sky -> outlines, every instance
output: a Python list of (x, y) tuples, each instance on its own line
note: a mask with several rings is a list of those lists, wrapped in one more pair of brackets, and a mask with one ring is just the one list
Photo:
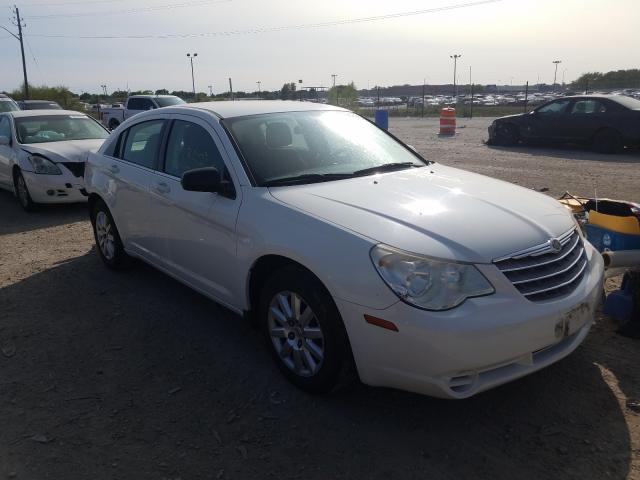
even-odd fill
[[(105, 83), (108, 89), (191, 90), (191, 68), (186, 53), (198, 53), (193, 64), (197, 91), (227, 92), (229, 76), (235, 91), (256, 91), (260, 81), (262, 90), (279, 90), (285, 82), (303, 80), (303, 86), (331, 86), (334, 73), (338, 84), (353, 81), (359, 89), (402, 84), (444, 84), (453, 82), (453, 61), (450, 56), (458, 53), (458, 83), (469, 84), (470, 66), (472, 83), (514, 85), (554, 82), (554, 60), (559, 60), (558, 81), (571, 81), (585, 72), (640, 68), (637, 26), (640, 22), (640, 0), (460, 0), (154, 0), (16, 0), (26, 26), (24, 30), (28, 74), (30, 84), (65, 85), (75, 92), (98, 92)], [(22, 85), (22, 73), (19, 43), (0, 28), (0, 90), (10, 91)], [(0, 0), (0, 25), (14, 32), (11, 5)]]

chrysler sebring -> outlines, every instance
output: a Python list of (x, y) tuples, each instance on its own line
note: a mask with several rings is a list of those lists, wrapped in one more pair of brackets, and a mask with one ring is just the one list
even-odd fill
[(86, 174), (91, 219), (100, 257), (109, 268), (123, 268), (135, 256), (258, 324), (277, 365), (295, 385), (310, 391), (328, 391), (354, 371), (364, 383), (450, 398), (464, 398), (541, 369), (571, 353), (587, 336), (602, 289), (602, 258), (583, 237), (569, 212), (553, 199), (521, 187), (425, 160), (408, 146), (356, 114), (340, 108), (300, 102), (207, 102), (144, 112), (124, 122), (88, 160)]

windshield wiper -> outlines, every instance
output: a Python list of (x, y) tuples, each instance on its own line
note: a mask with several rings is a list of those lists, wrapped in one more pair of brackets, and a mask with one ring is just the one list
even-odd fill
[(305, 174), (296, 176), (279, 178), (265, 182), (261, 185), (266, 187), (275, 186), (279, 186), (322, 182), (349, 178), (354, 175), (350, 173), (336, 173), (320, 174), (314, 173), (316, 174)]
[(387, 172), (396, 170), (400, 170), (404, 169), (408, 167), (414, 167), (418, 168), (424, 165), (417, 165), (412, 162), (395, 162), (393, 163), (389, 163), (363, 169), (353, 172), (352, 176), (358, 176), (381, 172)]

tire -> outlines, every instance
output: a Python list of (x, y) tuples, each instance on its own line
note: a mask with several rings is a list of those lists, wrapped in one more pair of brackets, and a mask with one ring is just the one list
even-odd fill
[(131, 257), (126, 254), (118, 231), (112, 216), (104, 201), (99, 200), (94, 205), (91, 212), (91, 218), (97, 250), (100, 257), (107, 267), (116, 270), (127, 268), (131, 265), (132, 261)]
[(620, 133), (613, 129), (604, 129), (598, 132), (597, 132), (593, 139), (593, 147), (596, 152), (605, 154), (620, 153), (624, 150), (624, 145)]
[[(258, 311), (258, 318), (268, 347), (278, 367), (289, 380), (300, 389), (311, 392), (322, 393), (331, 391), (345, 380), (350, 381), (352, 361), (347, 335), (339, 312), (333, 300), (320, 281), (309, 272), (300, 267), (290, 266), (276, 271), (267, 281), (261, 293)], [(294, 299), (299, 299), (299, 305)]]
[(120, 124), (121, 123), (114, 119), (111, 119), (108, 126), (109, 128), (109, 130), (115, 130)]
[(517, 127), (514, 125), (506, 123), (499, 123), (496, 125), (495, 140), (495, 144), (501, 146), (513, 146), (517, 144), (519, 140), (519, 133)]
[(32, 212), (37, 209), (37, 205), (32, 199), (25, 181), (21, 171), (17, 169), (14, 174), (14, 190), (19, 202), (23, 209), (27, 212)]

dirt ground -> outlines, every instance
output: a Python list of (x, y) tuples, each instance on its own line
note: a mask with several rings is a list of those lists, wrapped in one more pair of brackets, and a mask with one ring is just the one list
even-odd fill
[[(566, 360), (533, 375), (465, 401), (444, 401), (402, 392), (357, 385), (330, 396), (311, 396), (291, 387), (276, 369), (258, 334), (247, 322), (144, 264), (118, 274), (105, 269), (93, 249), (93, 241), (84, 206), (44, 208), (33, 214), (24, 214), (11, 194), (0, 191), (0, 478), (35, 479), (391, 479), (640, 479), (640, 417), (626, 403), (640, 397), (640, 342), (617, 336), (613, 322), (602, 315), (584, 344)], [(567, 149), (494, 149), (482, 145), (489, 119), (461, 121), (460, 135), (452, 139), (437, 138), (435, 121), (393, 120), (392, 131), (418, 148), (427, 157), (538, 189), (546, 187), (553, 196), (568, 190), (590, 196), (596, 183), (599, 195), (639, 200), (640, 158), (634, 153), (611, 157)]]

